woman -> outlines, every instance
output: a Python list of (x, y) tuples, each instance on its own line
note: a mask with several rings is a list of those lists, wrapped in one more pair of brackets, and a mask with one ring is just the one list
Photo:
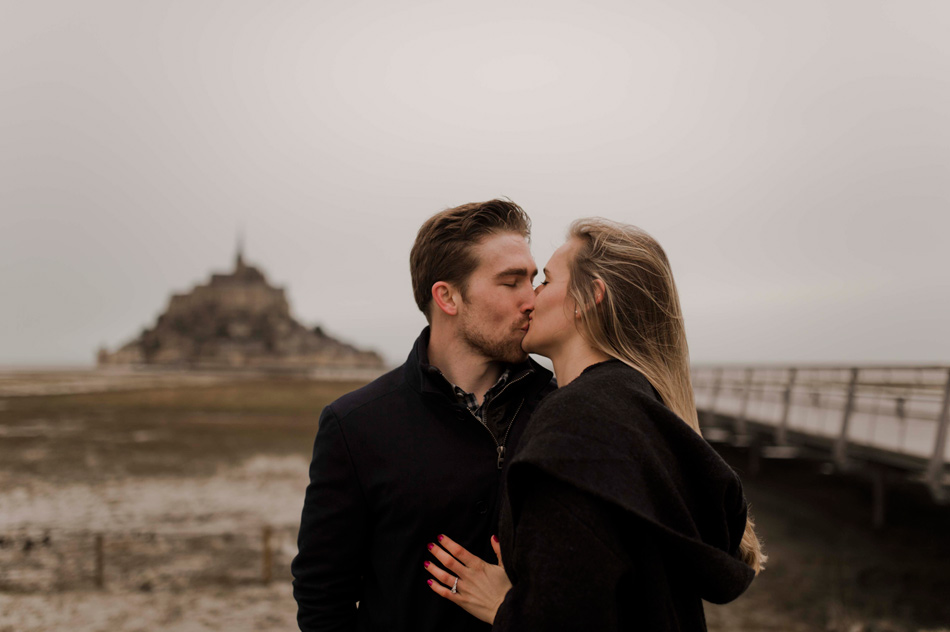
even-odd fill
[(668, 261), (660, 245), (640, 229), (595, 218), (574, 222), (567, 241), (548, 261), (523, 346), (528, 351), (550, 357), (560, 388), (544, 400), (533, 415), (507, 473), (499, 527), (500, 543), (492, 539), (500, 565), (486, 564), (443, 535), (429, 549), (441, 564), (427, 563), (432, 589), (500, 630), (706, 630), (702, 600), (725, 604), (743, 593), (764, 562), (738, 478), (700, 436), (689, 371), (688, 351), (679, 300)]

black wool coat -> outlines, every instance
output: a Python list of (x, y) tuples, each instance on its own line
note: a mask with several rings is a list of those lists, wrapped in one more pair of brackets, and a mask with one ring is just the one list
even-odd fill
[(615, 360), (590, 366), (578, 378), (545, 399), (534, 414), (507, 472), (499, 530), (503, 560), (513, 584), (493, 622), (495, 631), (624, 630), (670, 631), (706, 629), (702, 600), (723, 604), (741, 595), (755, 575), (737, 556), (746, 521), (747, 507), (738, 476), (699, 435), (662, 403), (657, 393), (641, 373)]
[(487, 417), (501, 417), (507, 436), (497, 438), (447, 391), (447, 384), (439, 374), (427, 371), (428, 328), (422, 333), (404, 365), (330, 404), (323, 412), (316, 437), (298, 539), (298, 553), (292, 563), (294, 597), (298, 604), (298, 623), (302, 631), (487, 631), (489, 627), (431, 591), (426, 582), (431, 577), (422, 564), (430, 557), (426, 545), (443, 532), (484, 558), (491, 556), (490, 537), (496, 533), (501, 483), (507, 463), (499, 460), (499, 441), (510, 451), (516, 445), (530, 415), (541, 398), (554, 389), (551, 373), (530, 360), (513, 368), (507, 386), (488, 404)]

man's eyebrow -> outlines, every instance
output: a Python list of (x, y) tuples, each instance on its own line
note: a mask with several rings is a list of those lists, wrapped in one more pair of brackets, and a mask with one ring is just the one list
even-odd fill
[(528, 268), (509, 268), (497, 274), (495, 278), (500, 278), (510, 276), (529, 276)]

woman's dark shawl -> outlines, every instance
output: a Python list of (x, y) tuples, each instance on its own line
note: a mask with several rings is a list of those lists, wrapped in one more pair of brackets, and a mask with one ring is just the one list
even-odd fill
[(619, 361), (609, 361), (588, 367), (577, 379), (547, 397), (536, 410), (513, 459), (508, 479), (510, 492), (515, 491), (520, 474), (532, 467), (616, 506), (629, 516), (655, 526), (671, 560), (676, 560), (676, 572), (694, 584), (701, 598), (714, 603), (725, 603), (738, 597), (750, 584), (755, 573), (736, 556), (746, 523), (747, 507), (738, 476), (700, 436), (661, 402), (658, 394), (642, 374)]

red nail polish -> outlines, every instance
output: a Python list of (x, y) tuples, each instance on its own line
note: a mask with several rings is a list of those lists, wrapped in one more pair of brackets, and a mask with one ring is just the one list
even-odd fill
[(429, 567), (430, 563), (429, 561), (425, 561), (424, 563), (424, 567), (427, 568)]
[(427, 580), (427, 583), (430, 587), (433, 583), (433, 580), (429, 579), (431, 580)]
[(434, 546), (434, 544), (433, 543), (429, 543), (427, 546), (427, 547), (431, 551)]
[(445, 535), (439, 535), (438, 537), (438, 541), (441, 542), (443, 540), (444, 536)]
[(493, 535), (492, 538), (493, 541), (497, 543), (499, 542), (497, 536)]

